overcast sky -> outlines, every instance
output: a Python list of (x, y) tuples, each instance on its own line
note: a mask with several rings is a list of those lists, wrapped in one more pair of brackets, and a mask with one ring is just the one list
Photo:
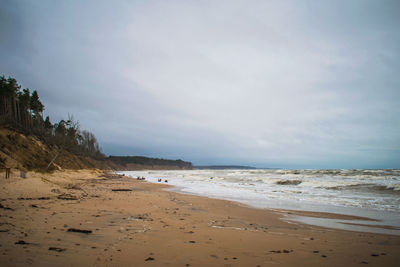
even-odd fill
[(367, 0), (297, 1), (231, 1), (187, 1), (44, 1), (0, 0), (0, 74), (16, 78), (24, 88), (37, 89), (46, 109), (45, 113), (55, 122), (72, 114), (80, 123), (82, 128), (94, 132), (107, 155), (140, 155), (187, 160), (197, 164), (244, 164), (263, 167), (306, 168), (400, 168), (400, 1)]

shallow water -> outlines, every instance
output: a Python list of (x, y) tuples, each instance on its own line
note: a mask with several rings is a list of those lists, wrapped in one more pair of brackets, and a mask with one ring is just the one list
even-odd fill
[[(181, 171), (130, 171), (119, 172), (133, 177), (144, 176), (148, 181), (157, 183), (158, 179), (167, 180), (169, 184), (175, 185), (180, 192), (236, 201), (259, 208), (274, 208), (326, 212), (360, 216), (381, 220), (381, 224), (400, 228), (400, 170), (183, 170)], [(365, 227), (345, 224), (328, 220), (306, 219), (297, 217), (291, 219), (307, 223), (336, 228), (375, 232), (373, 227)], [(379, 228), (378, 232), (382, 232), (400, 235), (400, 230), (391, 230)]]

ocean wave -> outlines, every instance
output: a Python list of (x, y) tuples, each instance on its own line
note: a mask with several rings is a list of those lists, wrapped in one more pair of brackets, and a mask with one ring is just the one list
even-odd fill
[(391, 185), (387, 186), (385, 185), (369, 184), (363, 183), (365, 184), (360, 184), (342, 185), (330, 187), (326, 187), (325, 189), (332, 190), (345, 190), (360, 191), (369, 192), (380, 193), (378, 192), (385, 193), (392, 193), (399, 194), (400, 196), (400, 185)]

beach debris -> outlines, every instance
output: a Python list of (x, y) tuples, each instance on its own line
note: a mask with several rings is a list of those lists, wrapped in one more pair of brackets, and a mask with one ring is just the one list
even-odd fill
[(168, 183), (168, 180), (163, 181), (166, 183)]
[(50, 197), (38, 197), (37, 200), (50, 200)]
[(313, 253), (319, 253), (319, 251), (318, 250), (314, 250)]
[(38, 208), (38, 206), (34, 204), (31, 204), (30, 207), (34, 208)]
[(138, 220), (153, 221), (153, 218), (149, 217), (149, 214), (145, 213), (143, 214), (139, 214), (130, 216), (128, 219), (131, 220)]
[(144, 260), (146, 261), (151, 261), (156, 260), (152, 257), (149, 257)]
[(14, 243), (20, 245), (26, 245), (30, 243), (28, 243), (23, 240), (20, 240)]
[(62, 200), (77, 200), (79, 199), (75, 196), (70, 194), (66, 194), (64, 193), (56, 197), (59, 199)]
[(188, 242), (190, 243), (195, 243), (197, 242), (192, 240), (190, 241)]
[(73, 228), (70, 228), (66, 231), (71, 232), (76, 232), (80, 233), (91, 234), (92, 232), (92, 230), (85, 230)]
[(272, 250), (268, 252), (275, 253), (281, 253), (281, 250)]
[(372, 254), (371, 255), (371, 256), (376, 257), (380, 256), (378, 255), (380, 254), (374, 253)]
[(3, 209), (8, 210), (12, 210), (14, 209), (4, 206), (0, 203), (0, 208)]
[(324, 255), (321, 255), (322, 258), (326, 258), (328, 256)]
[(62, 252), (66, 250), (66, 249), (55, 247), (49, 247), (48, 251), (49, 250), (53, 251)]
[(276, 184), (281, 185), (297, 185), (303, 182), (300, 180), (279, 180), (281, 181), (277, 181)]
[(278, 253), (276, 254), (283, 253), (289, 253), (293, 252), (292, 248), (291, 250), (283, 249), (282, 251), (280, 250), (274, 250), (268, 251), (272, 253)]
[(131, 189), (126, 189), (123, 188), (119, 189), (113, 189), (111, 190), (115, 192), (120, 191), (134, 191)]
[(368, 264), (368, 261), (363, 261), (360, 263), (364, 264)]

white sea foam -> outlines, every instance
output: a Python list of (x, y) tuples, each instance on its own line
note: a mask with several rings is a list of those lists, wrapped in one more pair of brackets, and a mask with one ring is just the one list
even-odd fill
[(169, 184), (175, 185), (181, 192), (237, 201), (259, 208), (277, 208), (332, 212), (371, 217), (377, 219), (384, 219), (387, 224), (400, 227), (400, 170), (181, 170), (177, 171), (132, 171), (120, 172), (133, 177), (142, 176), (151, 182), (158, 182), (158, 179), (167, 180)]

